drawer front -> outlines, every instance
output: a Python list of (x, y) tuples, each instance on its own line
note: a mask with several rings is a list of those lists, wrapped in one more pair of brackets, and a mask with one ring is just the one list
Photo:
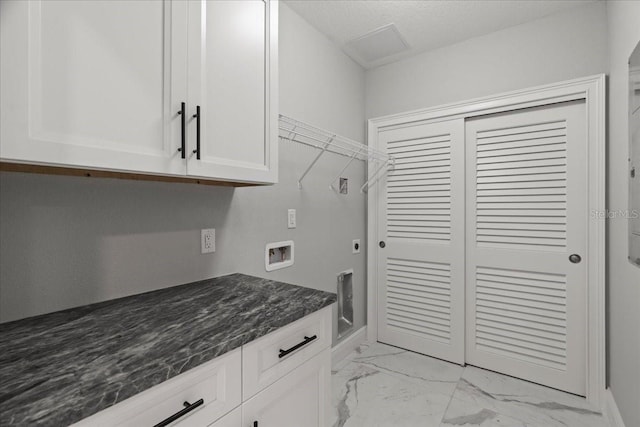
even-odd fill
[[(331, 347), (331, 320), (332, 306), (329, 306), (248, 344), (243, 347), (242, 365), (243, 369), (243, 386), (242, 395), (244, 401), (271, 384), (325, 349)], [(280, 357), (282, 349), (287, 353)]]
[(183, 409), (185, 401), (192, 404), (203, 398), (203, 404), (173, 422), (170, 426), (207, 426), (241, 404), (241, 350), (237, 349), (222, 356), (166, 381), (126, 400), (77, 423), (74, 427), (103, 426), (123, 426), (127, 427), (152, 426), (160, 422)]

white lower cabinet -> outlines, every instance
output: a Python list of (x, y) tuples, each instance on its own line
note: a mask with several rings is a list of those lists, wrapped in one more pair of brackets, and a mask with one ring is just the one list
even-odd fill
[[(174, 427), (324, 427), (328, 421), (331, 386), (330, 382), (331, 358), (331, 321), (332, 307), (326, 307), (243, 346), (151, 388), (128, 399), (76, 423), (72, 427), (121, 426), (154, 426), (180, 412), (184, 413), (161, 426)], [(184, 411), (191, 404), (193, 409)]]
[(242, 407), (242, 427), (323, 427), (327, 425), (330, 395), (330, 374), (331, 364), (330, 349), (327, 348), (320, 353), (244, 403)]

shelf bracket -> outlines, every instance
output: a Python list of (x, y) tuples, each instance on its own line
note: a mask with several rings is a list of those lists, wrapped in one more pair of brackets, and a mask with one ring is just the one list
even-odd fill
[(365, 189), (367, 189), (371, 186), (381, 178), (385, 174), (380, 172), (386, 167), (393, 168), (393, 163), (389, 160), (385, 160), (380, 167), (378, 167), (368, 180), (364, 183), (360, 189), (360, 193), (365, 193)]
[(338, 180), (351, 164), (357, 157), (357, 156), (361, 154), (362, 150), (362, 149), (357, 150), (359, 151), (354, 152), (354, 153), (350, 158), (346, 164), (337, 176), (331, 181), (330, 186), (329, 186), (331, 190), (337, 191), (335, 187), (334, 188), (334, 183)]
[(331, 143), (334, 139), (336, 135), (333, 135), (324, 145), (320, 152), (319, 152), (298, 180), (298, 188), (302, 190), (302, 182), (303, 180), (319, 159), (327, 150)]

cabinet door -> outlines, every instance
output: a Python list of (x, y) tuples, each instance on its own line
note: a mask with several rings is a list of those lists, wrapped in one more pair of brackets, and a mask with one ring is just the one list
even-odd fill
[(186, 64), (186, 5), (180, 1), (145, 0), (119, 1), (32, 0), (28, 1), (3, 1), (0, 7), (1, 49), (1, 124), (0, 155), (2, 161), (125, 171), (170, 174), (185, 174), (185, 162), (177, 152), (180, 136), (179, 104), (186, 99), (186, 69), (175, 64)]
[[(189, 143), (187, 172), (189, 176), (244, 182), (274, 183), (277, 179), (277, 89), (275, 85), (277, 77), (277, 2), (266, 2), (262, 0), (233, 0), (227, 1), (199, 0), (189, 2)], [(200, 106), (200, 147), (198, 155), (198, 122), (194, 116)]]
[(330, 349), (326, 349), (243, 404), (243, 427), (254, 427), (256, 421), (258, 427), (324, 427), (327, 421), (330, 399), (330, 371), (331, 367), (330, 354)]

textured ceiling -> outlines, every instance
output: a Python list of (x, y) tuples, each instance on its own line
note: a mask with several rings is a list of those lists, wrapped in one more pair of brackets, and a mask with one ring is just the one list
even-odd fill
[[(468, 39), (541, 18), (545, 16), (590, 3), (595, 0), (396, 0), (286, 0), (285, 3), (317, 29), (326, 35), (365, 68), (372, 68), (429, 50), (449, 45)], [(381, 59), (367, 62), (344, 47), (348, 42), (378, 28), (391, 23), (396, 25), (400, 33), (411, 48), (407, 51)]]

